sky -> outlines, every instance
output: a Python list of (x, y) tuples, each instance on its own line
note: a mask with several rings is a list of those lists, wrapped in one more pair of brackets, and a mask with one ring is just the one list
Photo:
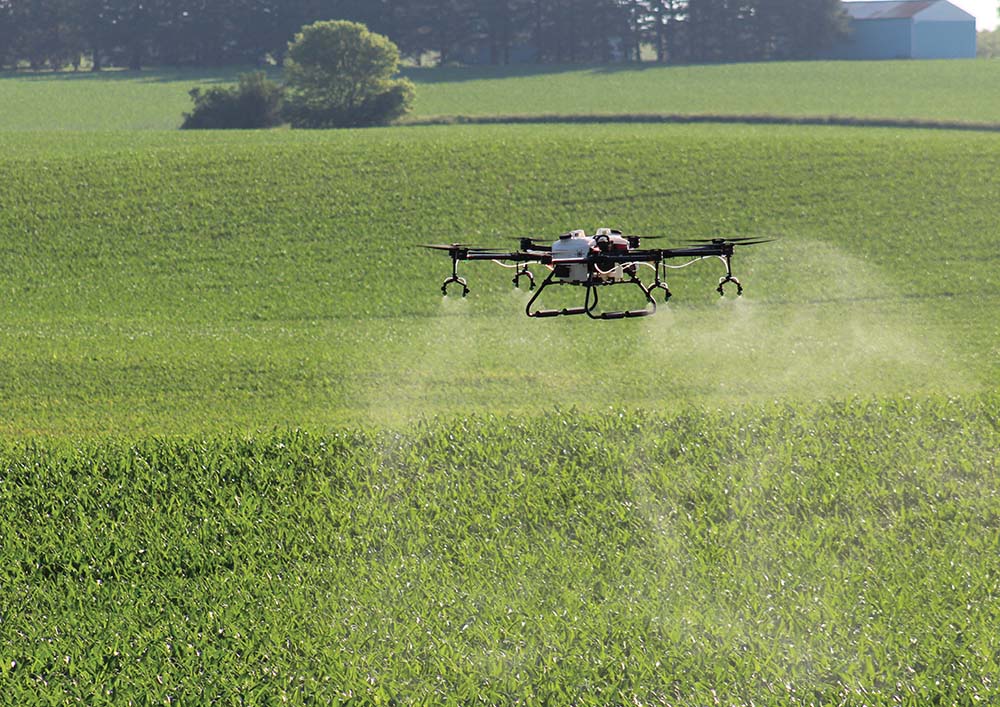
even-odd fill
[(996, 28), (1000, 17), (998, 17), (998, 5), (997, 0), (949, 0), (955, 5), (966, 11), (976, 16), (977, 26), (977, 30), (992, 30)]

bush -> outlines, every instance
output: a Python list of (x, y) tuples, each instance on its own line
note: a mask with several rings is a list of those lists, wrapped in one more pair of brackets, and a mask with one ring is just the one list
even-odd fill
[(977, 57), (984, 58), (996, 58), (1000, 57), (1000, 30), (982, 30), (977, 33)]
[(363, 24), (345, 21), (324, 21), (305, 26), (290, 45), (285, 65), (287, 86), (286, 115), (293, 127), (321, 128), (334, 127), (357, 127), (386, 124), (406, 113), (415, 95), (413, 84), (405, 79), (392, 79), (399, 67), (399, 50), (387, 37), (369, 31)]
[(261, 72), (239, 75), (237, 86), (228, 88), (217, 87), (204, 90), (196, 87), (189, 92), (194, 102), (194, 111), (185, 114), (181, 129), (252, 129), (273, 127), (283, 122), (281, 113), (284, 90), (280, 85), (270, 80)]

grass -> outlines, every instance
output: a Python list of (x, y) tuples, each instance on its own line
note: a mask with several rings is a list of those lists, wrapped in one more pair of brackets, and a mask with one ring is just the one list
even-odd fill
[[(312, 424), (404, 423), (415, 417), (499, 409), (532, 410), (553, 400), (593, 408), (619, 399), (660, 408), (679, 400), (732, 400), (929, 392), (963, 393), (989, 387), (997, 376), (996, 281), (984, 267), (996, 241), (992, 182), (1000, 147), (996, 137), (948, 133), (715, 127), (449, 127), (327, 133), (65, 135), (9, 134), (3, 137), (5, 183), (0, 187), (3, 299), (0, 303), (3, 429), (15, 433), (173, 433)], [(783, 240), (738, 253), (737, 272), (748, 288), (744, 300), (720, 300), (713, 291), (720, 267), (704, 264), (678, 273), (671, 281), (676, 299), (654, 318), (607, 327), (575, 321), (537, 322), (523, 318), (524, 295), (511, 290), (508, 274), (489, 264), (468, 264), (473, 292), (466, 301), (442, 301), (437, 289), (450, 269), (446, 257), (414, 247), (427, 241), (500, 243), (513, 234), (552, 235), (574, 226), (591, 229), (603, 224), (680, 239), (729, 235), (774, 235)], [(595, 370), (611, 390), (593, 394)]]
[[(420, 120), (444, 116), (680, 114), (803, 116), (925, 120), (983, 123), (1000, 123), (1000, 102), (992, 88), (997, 81), (998, 63), (987, 60), (948, 60), (940, 61), (814, 62), (661, 67), (654, 65), (464, 67), (439, 69), (409, 68), (405, 73), (418, 84), (413, 116)], [(112, 71), (100, 73), (7, 73), (0, 76), (0, 130), (171, 130), (179, 127), (184, 113), (193, 107), (187, 92), (196, 85), (235, 82), (237, 74), (247, 69)]]
[(270, 433), (259, 436), (66, 442), (6, 442), (0, 450), (3, 546), (3, 703), (44, 695), (52, 702), (114, 703), (135, 698), (152, 702), (536, 704), (841, 704), (988, 703), (996, 698), (1000, 573), (995, 451), (1000, 447), (1000, 401), (993, 395), (972, 399), (875, 400), (813, 405), (763, 404), (732, 411), (684, 407), (670, 414), (555, 412), (543, 420), (488, 415), (419, 425), (405, 432)]
[(140, 130), (168, 130), (180, 128), (182, 113), (191, 111), (193, 104), (187, 92), (193, 87), (224, 83), (235, 83), (239, 71), (231, 69), (212, 70), (166, 70), (131, 71), (27, 73), (3, 72), (0, 77), (0, 131), (27, 131), (64, 130), (75, 131)]
[(664, 67), (648, 65), (638, 69), (630, 66), (564, 67), (552, 73), (538, 67), (427, 69), (408, 72), (418, 84), (416, 116), (516, 114), (619, 114), (623, 113), (820, 116), (996, 122), (1000, 119), (1000, 105), (990, 90), (1000, 67), (991, 61), (801, 62)]
[[(946, 131), (702, 125), (443, 126), (332, 132), (194, 133), (118, 129), (91, 120), (82, 95), (65, 103), (74, 113), (38, 132), (10, 102), (0, 148), (0, 445), (0, 704), (44, 702), (587, 704), (962, 704), (997, 701), (997, 458), (1000, 424), (995, 198), (1000, 136)], [(670, 278), (675, 298), (653, 318), (612, 323), (527, 319), (506, 270), (469, 263), (470, 298), (440, 298), (447, 259), (416, 244), (457, 239), (489, 243), (604, 225), (680, 239), (724, 235), (779, 236), (781, 240), (737, 253), (736, 268), (748, 291), (740, 301), (714, 294), (719, 264), (700, 263)], [(79, 79), (138, 90), (133, 77)], [(16, 76), (0, 81), (1, 91), (33, 85)]]

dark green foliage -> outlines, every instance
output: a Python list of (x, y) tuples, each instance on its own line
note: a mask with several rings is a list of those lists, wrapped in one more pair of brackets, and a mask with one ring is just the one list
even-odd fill
[(501, 64), (520, 61), (552, 63), (638, 61), (643, 44), (653, 47), (659, 61), (728, 61), (807, 57), (829, 40), (835, 30), (840, 0), (745, 0), (739, 3), (714, 0), (390, 0), (215, 0), (208, 2), (109, 0), (19, 0), (0, 3), (0, 59), (31, 62), (31, 66), (59, 68), (86, 55), (96, 69), (106, 64), (136, 69), (151, 64), (212, 66), (282, 60), (289, 40), (297, 27), (330, 17), (360, 22), (395, 41), (405, 56), (418, 61), (431, 54), (441, 65), (456, 61)]
[(402, 115), (408, 110), (414, 94), (413, 83), (406, 79), (393, 79), (399, 68), (399, 52), (397, 47), (384, 36), (370, 32), (364, 25), (345, 21), (317, 22), (304, 28), (290, 45), (286, 62), (287, 98), (286, 115), (293, 127), (316, 128), (360, 127), (387, 124)]
[(216, 87), (205, 90), (196, 87), (189, 92), (196, 106), (191, 113), (185, 113), (181, 129), (252, 129), (273, 127), (281, 123), (282, 87), (269, 79), (261, 72), (240, 75), (236, 87)]
[(674, 43), (666, 47), (672, 60), (689, 62), (748, 61), (776, 59), (801, 59), (813, 57), (817, 50), (829, 46), (834, 39), (846, 31), (846, 17), (839, 0), (756, 0), (739, 3), (725, 3), (714, 0), (689, 0), (683, 5), (686, 17), (673, 32)]
[(284, 114), (293, 127), (302, 128), (361, 127), (386, 125), (405, 114), (412, 100), (414, 91), (410, 82), (402, 80), (394, 83), (382, 92), (369, 96), (353, 105), (343, 105), (330, 103), (301, 101), (287, 104)]

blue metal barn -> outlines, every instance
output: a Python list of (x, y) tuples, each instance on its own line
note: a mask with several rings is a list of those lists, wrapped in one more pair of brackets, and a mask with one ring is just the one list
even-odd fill
[(850, 19), (850, 36), (822, 54), (823, 58), (871, 60), (884, 59), (933, 59), (974, 58), (976, 54), (976, 25), (974, 16), (945, 0), (877, 0), (858, 2), (844, 2), (843, 6)]

